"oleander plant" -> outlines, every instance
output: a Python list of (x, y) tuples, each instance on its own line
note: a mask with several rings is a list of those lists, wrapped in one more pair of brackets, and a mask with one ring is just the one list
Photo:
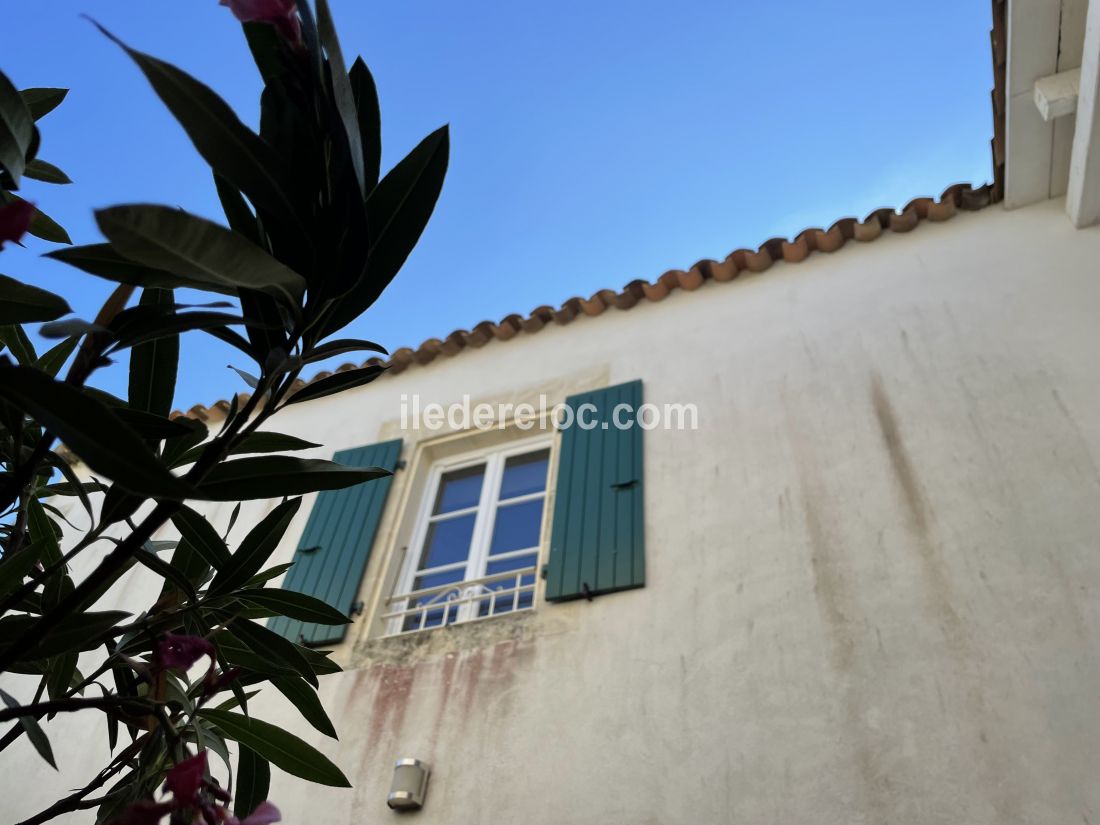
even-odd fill
[[(74, 247), (64, 229), (20, 193), (26, 179), (66, 185), (67, 175), (39, 157), (41, 118), (64, 100), (64, 89), (17, 89), (0, 73), (0, 248), (32, 235), (57, 245), (46, 255), (117, 286), (95, 318), (74, 318), (66, 299), (16, 277), (0, 276), (0, 718), (0, 753), (24, 737), (47, 763), (55, 764), (49, 721), (63, 714), (102, 714), (111, 757), (79, 786), (24, 823), (54, 820), (147, 825), (159, 822), (261, 825), (279, 820), (277, 800), (267, 800), (271, 765), (322, 785), (348, 786), (341, 769), (301, 739), (249, 713), (249, 699), (262, 689), (279, 691), (318, 732), (337, 735), (317, 696), (318, 676), (340, 670), (326, 653), (297, 644), (254, 620), (278, 615), (329, 624), (350, 620), (322, 601), (269, 586), (289, 565), (268, 565), (304, 494), (370, 482), (386, 472), (294, 456), (295, 451), (319, 446), (278, 432), (268, 422), (285, 407), (371, 383), (385, 368), (373, 365), (304, 384), (297, 379), (314, 364), (345, 352), (385, 352), (371, 341), (339, 337), (341, 331), (374, 303), (402, 266), (433, 212), (446, 173), (449, 149), (447, 127), (434, 131), (386, 174), (380, 177), (380, 114), (374, 82), (361, 57), (348, 68), (325, 0), (220, 0), (239, 21), (262, 80), (259, 132), (249, 129), (215, 92), (179, 68), (133, 48), (95, 24), (130, 57), (209, 167), (226, 217), (223, 225), (167, 205), (121, 203), (94, 212), (103, 241)], [(249, 391), (235, 398), (217, 431), (170, 411), (187, 333), (213, 335), (236, 350)], [(256, 499), (282, 500), (234, 545), (201, 515), (199, 501), (238, 502)], [(136, 565), (162, 582), (148, 602), (106, 611), (95, 606)], [(115, 363), (129, 363), (126, 399), (95, 388), (96, 378)], [(179, 289), (211, 293), (207, 301), (178, 303)], [(154, 539), (165, 527), (178, 541)], [(66, 514), (87, 512), (79, 527)]]

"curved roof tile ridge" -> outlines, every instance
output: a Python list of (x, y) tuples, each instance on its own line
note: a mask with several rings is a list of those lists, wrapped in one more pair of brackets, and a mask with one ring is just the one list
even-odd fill
[[(873, 241), (885, 232), (906, 233), (917, 227), (922, 221), (941, 222), (954, 216), (958, 210), (975, 211), (995, 202), (995, 184), (976, 187), (960, 183), (948, 187), (938, 199), (919, 197), (910, 201), (900, 210), (881, 208), (873, 211), (861, 220), (852, 217), (840, 218), (827, 229), (807, 228), (791, 239), (773, 237), (754, 249), (739, 248), (722, 260), (702, 259), (687, 270), (669, 270), (650, 282), (638, 279), (629, 282), (619, 291), (603, 288), (587, 298), (574, 296), (557, 308), (544, 305), (535, 308), (528, 315), (510, 314), (498, 322), (482, 321), (469, 330), (457, 329), (443, 339), (429, 338), (414, 349), (409, 347), (399, 348), (386, 360), (374, 356), (361, 363), (346, 363), (331, 371), (321, 371), (307, 381), (300, 380), (294, 385), (296, 389), (335, 373), (372, 365), (388, 366), (390, 373), (400, 373), (414, 364), (426, 365), (440, 357), (451, 357), (469, 347), (478, 348), (492, 340), (507, 341), (522, 333), (534, 334), (550, 323), (566, 325), (582, 315), (593, 317), (600, 315), (610, 308), (628, 310), (640, 302), (660, 302), (677, 289), (691, 291), (700, 288), (706, 281), (729, 282), (744, 272), (761, 273), (777, 262), (799, 263), (814, 253), (833, 253), (852, 240), (862, 243)], [(222, 399), (209, 407), (197, 404), (185, 412), (175, 411), (171, 417), (183, 416), (205, 420), (216, 410), (225, 413), (229, 402)]]

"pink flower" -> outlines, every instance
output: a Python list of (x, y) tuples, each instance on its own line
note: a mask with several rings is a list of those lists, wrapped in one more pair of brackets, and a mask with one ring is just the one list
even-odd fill
[(211, 669), (213, 665), (215, 651), (214, 646), (204, 638), (195, 636), (171, 634), (167, 634), (157, 643), (156, 659), (159, 669), (176, 668), (186, 672), (199, 659), (204, 655), (211, 657)]
[(178, 763), (167, 772), (165, 786), (173, 795), (176, 805), (192, 805), (201, 787), (207, 764), (207, 756), (205, 751), (201, 751), (195, 756)]
[[(239, 825), (269, 825), (273, 823), (281, 821), (281, 815), (277, 807), (268, 801), (264, 801), (259, 804), (254, 811), (243, 820), (239, 821)], [(234, 821), (230, 820), (228, 825), (235, 825)]]
[(112, 821), (111, 825), (157, 825), (164, 815), (174, 810), (176, 806), (171, 802), (163, 802), (159, 803), (152, 800), (140, 800), (130, 804), (121, 815)]
[(0, 208), (0, 250), (6, 241), (18, 242), (28, 229), (35, 210), (34, 204), (23, 200), (18, 200)]
[(285, 39), (296, 44), (301, 40), (300, 24), (297, 15), (296, 0), (220, 0), (220, 5), (227, 6), (240, 22), (259, 22), (273, 25)]

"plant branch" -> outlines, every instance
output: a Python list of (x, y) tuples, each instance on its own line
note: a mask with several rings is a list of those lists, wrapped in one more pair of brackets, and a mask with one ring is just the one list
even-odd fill
[(20, 825), (38, 825), (62, 814), (91, 807), (84, 799), (87, 795), (103, 786), (112, 777), (122, 770), (130, 759), (139, 753), (144, 744), (145, 736), (137, 739), (115, 757), (109, 765), (104, 769), (85, 787), (62, 799), (35, 815), (17, 824)]
[(0, 722), (5, 722), (28, 716), (39, 717), (50, 714), (64, 712), (73, 712), (86, 709), (98, 709), (103, 710), (115, 708), (148, 712), (153, 710), (148, 700), (131, 697), (105, 696), (88, 698), (65, 698), (12, 708), (7, 707), (0, 709)]

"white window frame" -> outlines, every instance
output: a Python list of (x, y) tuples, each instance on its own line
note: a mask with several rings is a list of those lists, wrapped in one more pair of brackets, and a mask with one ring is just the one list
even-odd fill
[[(486, 597), (480, 586), (485, 575), (496, 516), (500, 503), (499, 493), (506, 461), (510, 458), (544, 449), (549, 450), (546, 479), (542, 491), (506, 499), (506, 505), (542, 499), (543, 507), (537, 545), (492, 556), (494, 561), (535, 553), (535, 582), (537, 587), (539, 566), (542, 559), (550, 480), (553, 436), (539, 436), (488, 447), (439, 460), (432, 465), (420, 504), (407, 555), (392, 595), (388, 601), (390, 613), (407, 610), (408, 600), (396, 596), (411, 593), (416, 577), (423, 572), (418, 569), (443, 475), (454, 471), (485, 464), (485, 471), (478, 503), (474, 506), (446, 513), (451, 519), (461, 514), (475, 513), (475, 520), (464, 579), (449, 586), (461, 591), (456, 619), (422, 629), (431, 630), (535, 608), (534, 585), (530, 607), (478, 616), (480, 604)], [(387, 623), (387, 635), (416, 632), (402, 629), (406, 616), (392, 616)], [(434, 572), (445, 572), (463, 565), (459, 562), (430, 569)], [(438, 605), (446, 609), (446, 602)]]

